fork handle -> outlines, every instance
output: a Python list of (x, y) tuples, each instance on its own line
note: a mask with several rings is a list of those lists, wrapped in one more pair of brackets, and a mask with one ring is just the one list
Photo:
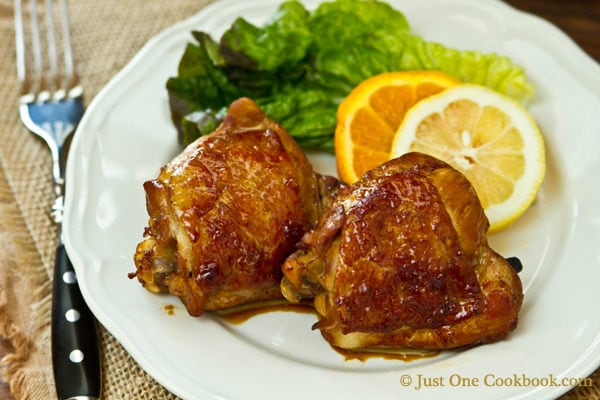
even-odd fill
[(52, 307), (52, 360), (57, 394), (59, 400), (74, 399), (99, 399), (101, 391), (101, 372), (97, 329), (95, 319), (85, 302), (78, 287), (75, 272), (63, 246), (62, 242), (58, 247), (56, 252)]

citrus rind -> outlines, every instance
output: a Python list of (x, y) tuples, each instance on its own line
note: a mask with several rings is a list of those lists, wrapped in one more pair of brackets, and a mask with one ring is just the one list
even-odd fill
[[(433, 156), (447, 162), (460, 171), (471, 181), (480, 199), (490, 223), (490, 233), (499, 231), (509, 226), (523, 214), (534, 201), (545, 174), (545, 149), (543, 137), (533, 117), (515, 100), (479, 85), (465, 84), (454, 86), (420, 101), (409, 110), (397, 131), (392, 144), (391, 156), (396, 157), (411, 151), (419, 151)], [(489, 132), (480, 132), (475, 135), (467, 129), (460, 132), (451, 119), (452, 108), (471, 108), (471, 114), (465, 112), (464, 119), (473, 118), (465, 123), (477, 130), (475, 121), (480, 121), (484, 112), (493, 112), (508, 118), (508, 125), (502, 127), (501, 135), (495, 135)], [(489, 141), (476, 143), (483, 136)], [(504, 191), (499, 195), (493, 191)], [(474, 107), (464, 102), (472, 102)], [(498, 196), (502, 201), (494, 201)]]
[[(347, 183), (351, 183), (359, 179), (366, 170), (389, 159), (391, 142), (397, 128), (386, 119), (385, 108), (405, 108), (405, 112), (418, 101), (451, 86), (462, 83), (461, 82), (439, 71), (398, 71), (379, 74), (367, 79), (354, 88), (339, 106), (337, 114), (337, 123), (334, 140), (335, 152), (340, 179)], [(406, 88), (406, 97), (401, 96), (385, 103), (375, 104), (378, 91), (391, 88)], [(359, 117), (363, 117), (372, 122), (363, 125), (369, 129), (365, 134), (353, 135), (356, 126), (362, 126), (357, 122)], [(395, 123), (400, 124), (401, 119)]]

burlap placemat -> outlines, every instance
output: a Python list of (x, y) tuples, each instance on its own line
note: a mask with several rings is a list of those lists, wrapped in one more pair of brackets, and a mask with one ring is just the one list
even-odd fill
[[(50, 340), (49, 326), (51, 281), (57, 232), (49, 216), (53, 193), (50, 177), (50, 158), (48, 150), (42, 142), (26, 132), (17, 116), (18, 88), (14, 59), (13, 0), (0, 0), (0, 111), (0, 336), (9, 343), (9, 352), (0, 362), (4, 381), (9, 382), (11, 391), (16, 399), (55, 399), (49, 348)], [(212, 1), (208, 0), (169, 0), (155, 1), (133, 0), (78, 0), (70, 2), (73, 46), (78, 69), (81, 75), (87, 102), (123, 67), (148, 39), (173, 23), (191, 15)], [(142, 370), (113, 337), (100, 325), (103, 380), (103, 399), (177, 399)], [(565, 395), (563, 399), (600, 399), (600, 374), (597, 370), (592, 376), (594, 384), (588, 387), (577, 388)]]
[[(44, 144), (24, 129), (17, 115), (18, 91), (15, 62), (13, 0), (0, 0), (0, 85), (2, 92), (0, 114), (0, 335), (9, 341), (13, 351), (0, 362), (4, 379), (9, 382), (11, 391), (16, 399), (51, 399), (56, 398), (50, 358), (50, 306), (51, 280), (57, 231), (49, 215), (53, 192), (50, 176), (50, 155)], [(79, 0), (70, 2), (71, 34), (76, 63), (85, 91), (86, 104), (124, 66), (149, 38), (175, 22), (192, 15), (208, 4), (210, 0), (172, 0), (154, 1), (132, 0)], [(145, 373), (110, 334), (100, 326), (104, 399), (172, 399), (176, 398)]]

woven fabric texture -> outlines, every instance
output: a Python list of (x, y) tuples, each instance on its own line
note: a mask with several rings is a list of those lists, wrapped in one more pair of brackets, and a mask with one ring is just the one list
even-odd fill
[[(0, 336), (9, 343), (9, 351), (0, 361), (3, 380), (9, 383), (14, 399), (46, 400), (55, 397), (50, 356), (50, 296), (55, 247), (57, 243), (57, 230), (50, 217), (49, 211), (53, 200), (53, 188), (50, 178), (50, 155), (43, 142), (27, 132), (19, 120), (17, 110), (19, 87), (16, 76), (14, 41), (13, 0), (0, 0), (0, 87), (2, 91), (0, 98)], [(177, 21), (192, 15), (208, 4), (211, 0), (160, 0), (154, 1), (132, 0), (75, 0), (70, 2), (71, 32), (76, 64), (85, 92), (86, 103), (90, 102), (98, 92), (134, 55), (150, 38)], [(150, 377), (128, 354), (114, 337), (103, 327), (99, 326), (102, 355), (103, 399), (173, 399), (177, 398)], [(600, 399), (600, 371), (592, 375), (593, 385), (572, 390), (562, 398), (567, 400)]]
[[(53, 196), (53, 188), (50, 177), (50, 153), (43, 142), (25, 130), (18, 118), (17, 109), (19, 94), (19, 85), (16, 79), (13, 0), (0, 0), (0, 85), (3, 94), (0, 99), (0, 214), (0, 335), (10, 343), (10, 353), (0, 361), (4, 380), (8, 382), (15, 399), (50, 399), (56, 397), (53, 380), (50, 353), (50, 296), (55, 247), (57, 243), (57, 230), (49, 214)], [(85, 100), (88, 104), (103, 86), (121, 69), (150, 38), (174, 23), (196, 13), (211, 1), (205, 0), (165, 0), (161, 1), (79, 0), (69, 2), (72, 42), (76, 65), (84, 90)], [(117, 341), (103, 327), (99, 326), (103, 380), (103, 399), (177, 399), (171, 394), (141, 369)]]

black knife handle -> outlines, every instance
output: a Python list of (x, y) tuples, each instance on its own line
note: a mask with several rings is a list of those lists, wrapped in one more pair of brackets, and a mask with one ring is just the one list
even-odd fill
[(57, 394), (59, 400), (75, 399), (99, 399), (101, 391), (101, 371), (98, 338), (95, 318), (84, 301), (77, 283), (75, 272), (65, 250), (64, 245), (60, 243), (56, 252), (52, 307), (52, 360)]

